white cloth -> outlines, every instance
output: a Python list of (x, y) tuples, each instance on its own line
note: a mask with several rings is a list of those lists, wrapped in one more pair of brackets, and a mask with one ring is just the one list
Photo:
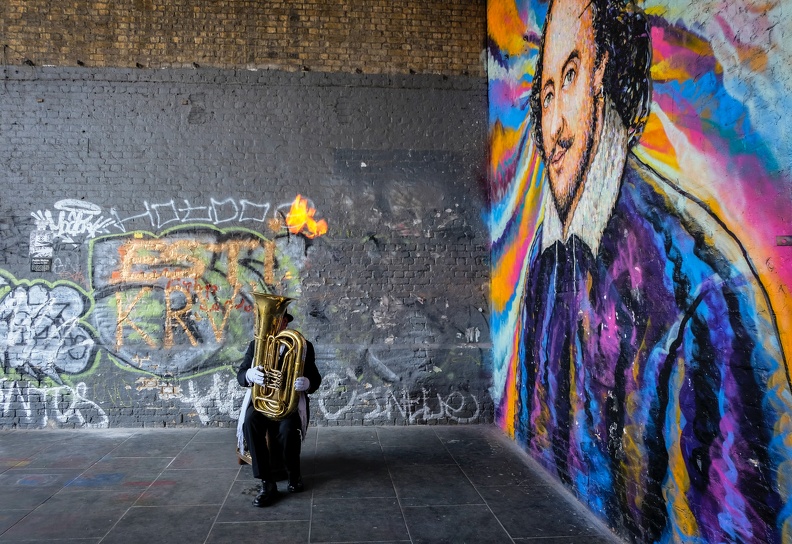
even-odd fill
[(246, 412), (251, 400), (252, 388), (247, 388), (245, 396), (240, 410), (240, 414), (237, 425), (237, 437), (239, 454), (244, 456), (246, 444), (244, 436), (243, 427)]

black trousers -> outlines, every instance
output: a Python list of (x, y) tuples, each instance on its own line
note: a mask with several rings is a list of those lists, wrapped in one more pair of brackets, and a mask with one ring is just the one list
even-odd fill
[(285, 419), (280, 421), (273, 421), (260, 412), (254, 409), (251, 403), (247, 409), (243, 426), (243, 431), (248, 449), (252, 459), (252, 469), (254, 478), (272, 482), (270, 454), (267, 441), (267, 434), (270, 433), (271, 447), (277, 447), (281, 449), (283, 460), (290, 482), (295, 482), (300, 476), (301, 430), (301, 421), (297, 410)]

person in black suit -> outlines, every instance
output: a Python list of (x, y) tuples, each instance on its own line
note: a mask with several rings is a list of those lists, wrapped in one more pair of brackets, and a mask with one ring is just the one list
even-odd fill
[[(301, 442), (305, 437), (310, 415), (308, 394), (314, 393), (319, 387), (322, 379), (315, 363), (315, 352), (312, 343), (306, 340), (304, 369), (302, 376), (295, 379), (294, 388), (300, 395), (298, 408), (281, 421), (275, 421), (253, 408), (253, 403), (249, 403), (244, 415), (243, 432), (252, 461), (252, 469), (254, 477), (262, 481), (261, 489), (252, 504), (257, 507), (265, 507), (271, 505), (279, 494), (276, 483), (273, 478), (269, 447), (267, 441), (267, 434), (277, 439), (269, 446), (281, 450), (283, 460), (288, 477), (288, 492), (293, 493), (303, 491), (304, 487), (301, 475), (300, 462)], [(252, 366), (255, 350), (255, 340), (249, 346), (237, 374), (238, 381), (242, 387), (251, 387), (255, 384), (263, 385), (265, 376), (261, 368)], [(288, 313), (282, 318), (277, 333), (285, 330), (294, 317)]]

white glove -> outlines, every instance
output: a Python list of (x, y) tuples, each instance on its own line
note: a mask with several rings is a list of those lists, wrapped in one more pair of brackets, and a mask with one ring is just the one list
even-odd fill
[(257, 367), (252, 367), (247, 370), (245, 376), (248, 383), (253, 384), (264, 385), (265, 376), (263, 372)]
[(298, 377), (295, 381), (294, 387), (296, 391), (300, 392), (308, 390), (310, 387), (310, 382), (308, 378), (304, 377)]

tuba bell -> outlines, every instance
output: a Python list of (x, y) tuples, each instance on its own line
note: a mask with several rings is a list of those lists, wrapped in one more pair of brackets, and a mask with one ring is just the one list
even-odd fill
[(279, 324), (286, 313), (286, 309), (292, 298), (257, 292), (254, 292), (255, 310), (254, 359), (251, 365), (260, 367), (266, 378), (263, 385), (253, 384), (251, 399), (254, 408), (274, 420), (283, 420), (296, 409), (299, 401), (299, 394), (294, 388), (295, 379), (303, 374), (306, 350), (306, 340), (299, 332), (290, 330), (277, 331)]

